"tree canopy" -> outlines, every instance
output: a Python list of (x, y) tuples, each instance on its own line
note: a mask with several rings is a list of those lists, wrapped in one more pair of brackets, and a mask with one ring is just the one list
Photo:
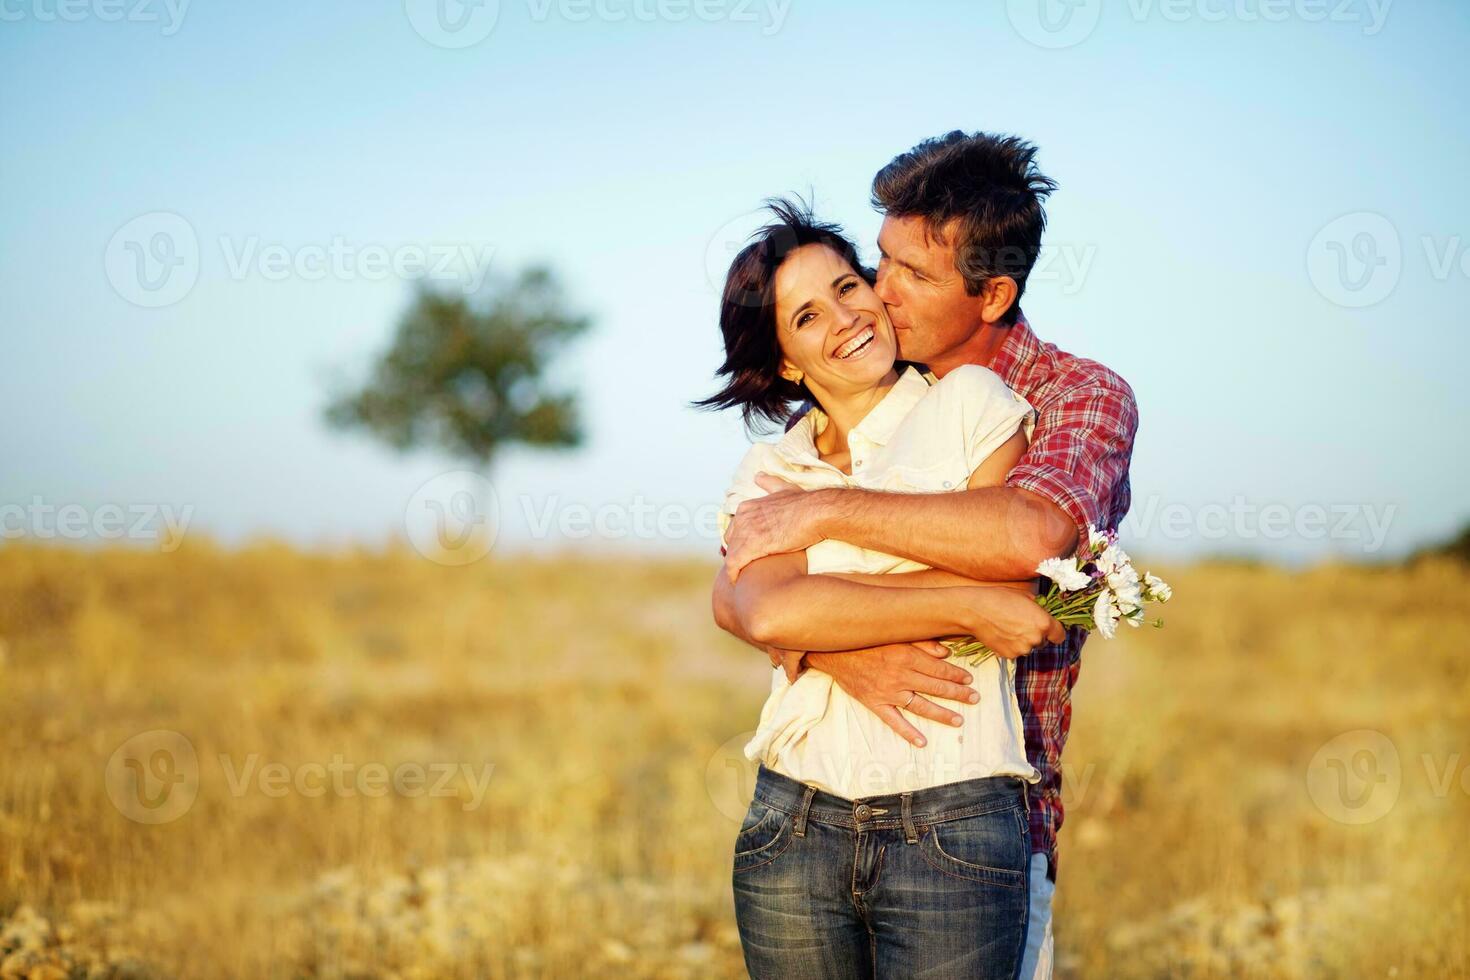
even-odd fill
[(364, 429), (399, 450), (431, 446), (486, 467), (501, 448), (513, 442), (546, 447), (573, 447), (584, 439), (575, 394), (554, 390), (547, 382), (547, 369), (558, 352), (591, 325), (588, 318), (567, 312), (559, 286), (547, 270), (532, 267), (508, 283), (495, 284), (476, 302), (460, 293), (422, 288), (400, 321), (392, 345), (377, 360), (362, 387), (336, 395), (324, 412), (329, 425), (342, 429)]

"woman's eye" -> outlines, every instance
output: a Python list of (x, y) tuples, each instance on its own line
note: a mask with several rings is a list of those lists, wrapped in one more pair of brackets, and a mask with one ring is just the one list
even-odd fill
[(804, 325), (816, 315), (814, 311), (806, 311), (797, 319), (796, 326), (799, 327)]
[(856, 289), (856, 281), (849, 280), (841, 285), (839, 288), (839, 295), (843, 295), (852, 289)]

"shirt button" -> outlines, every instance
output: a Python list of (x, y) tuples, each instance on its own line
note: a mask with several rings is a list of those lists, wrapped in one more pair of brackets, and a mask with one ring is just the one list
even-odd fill
[(946, 489), (950, 489), (952, 486), (952, 481), (944, 481), (942, 486)]
[(859, 804), (855, 810), (855, 816), (858, 821), (865, 821), (871, 818), (872, 812), (871, 807), (867, 804)]

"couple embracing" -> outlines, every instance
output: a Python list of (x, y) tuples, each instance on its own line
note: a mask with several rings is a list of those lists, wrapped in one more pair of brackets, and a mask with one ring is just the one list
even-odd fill
[[(1063, 628), (1034, 601), (1042, 559), (1073, 554), (1092, 527), (1116, 530), (1130, 503), (1128, 469), (1138, 417), (1129, 385), (1108, 369), (1038, 339), (1019, 304), (1041, 247), (1045, 200), (1056, 185), (1037, 169), (1034, 146), (1014, 137), (955, 131), (902, 153), (876, 175), (871, 192), (883, 219), (877, 272), (867, 270), (842, 230), (785, 201), (731, 265), (722, 296), (723, 388), (700, 405), (740, 409), (747, 424), (785, 424), (779, 441), (755, 443), (738, 468), (722, 508), (725, 562), (713, 590), (716, 622), (770, 656), (773, 686), (746, 754), (760, 763), (755, 792), (735, 844), (733, 883), (737, 919), (748, 971), (756, 979), (1049, 976), (1063, 750), (1085, 630)], [(937, 638), (973, 634), (998, 655), (974, 664), (954, 656)]]

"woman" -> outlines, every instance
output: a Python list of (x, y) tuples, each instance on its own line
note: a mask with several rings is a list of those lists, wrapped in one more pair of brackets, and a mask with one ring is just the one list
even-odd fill
[[(973, 688), (953, 684), (951, 710), (916, 695), (904, 706), (923, 735), (923, 748), (906, 741), (817, 670), (792, 679), (779, 669), (747, 755), (762, 762), (752, 803), (737, 837), (733, 876), (738, 926), (752, 977), (1012, 977), (1018, 971), (1026, 931), (1029, 851), (1026, 789), (1039, 775), (1027, 761), (1011, 661), (993, 658), (972, 668)], [(936, 492), (1000, 484), (1025, 450), (1032, 424), (1032, 408), (984, 367), (960, 367), (936, 382), (915, 366), (898, 361), (894, 330), (851, 241), (798, 206), (775, 202), (775, 221), (735, 258), (721, 301), (725, 387), (700, 405), (741, 408), (745, 420), (785, 421), (794, 402), (808, 398), (816, 404), (778, 443), (752, 445), (725, 499), (722, 530), (743, 500), (763, 494), (754, 477), (763, 471), (801, 487), (854, 486), (893, 491)], [(765, 645), (796, 650), (846, 649), (980, 632), (987, 615), (1005, 604), (1029, 603), (1036, 583), (986, 584), (831, 539), (800, 552), (763, 558), (744, 569), (734, 602), (743, 634)]]

